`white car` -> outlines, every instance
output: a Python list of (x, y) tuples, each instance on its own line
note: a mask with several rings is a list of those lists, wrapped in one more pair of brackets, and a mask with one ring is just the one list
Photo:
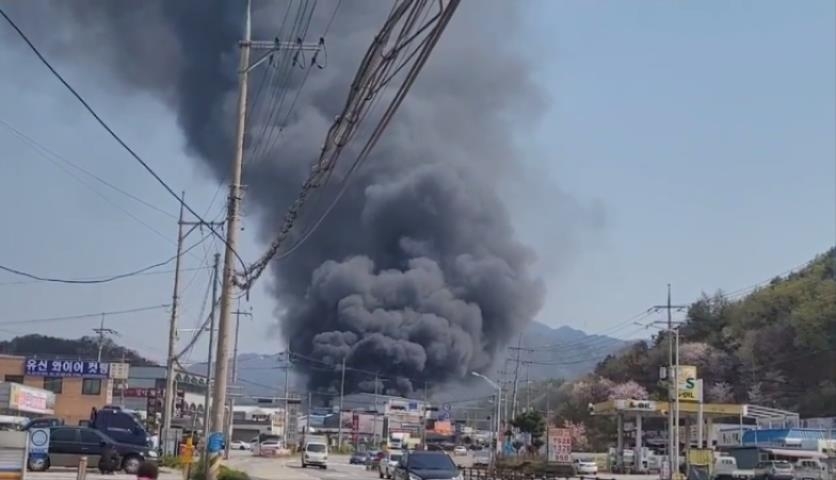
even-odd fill
[(486, 448), (482, 448), (484, 449), (476, 450), (471, 452), (472, 458), (472, 465), (475, 467), (488, 467), (491, 462), (491, 451)]
[(598, 467), (594, 460), (590, 459), (577, 459), (574, 461), (576, 473), (579, 475), (597, 475), (598, 471)]
[(230, 444), (230, 449), (235, 450), (249, 450), (253, 447), (250, 443), (243, 441), (237, 440), (239, 441), (232, 441)]
[(263, 456), (274, 456), (279, 454), (281, 450), (283, 450), (281, 442), (278, 440), (269, 439), (262, 442), (259, 446), (258, 451), (258, 455)]
[(459, 456), (463, 456), (467, 455), (467, 448), (463, 446), (455, 446), (453, 450), (454, 455)]

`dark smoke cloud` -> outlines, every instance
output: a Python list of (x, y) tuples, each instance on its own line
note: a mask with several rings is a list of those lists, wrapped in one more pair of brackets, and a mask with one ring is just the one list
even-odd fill
[[(513, 135), (532, 125), (544, 103), (526, 62), (515, 44), (519, 23), (518, 3), (470, 1), (460, 7), (440, 44), (377, 150), (355, 177), (339, 205), (306, 244), (293, 255), (272, 266), (272, 288), (280, 304), (281, 329), (297, 353), (336, 365), (347, 355), (350, 388), (407, 392), (427, 381), (435, 383), (462, 378), (472, 370), (486, 370), (502, 347), (533, 318), (542, 305), (543, 286), (530, 272), (533, 254), (516, 240), (509, 215), (498, 193), (503, 180), (516, 174), (518, 150)], [(226, 179), (232, 148), (238, 41), (243, 20), (243, 1), (166, 1), (124, 2), (81, 0), (70, 2), (28, 2), (15, 5), (12, 13), (52, 55), (108, 74), (121, 92), (139, 88), (153, 93), (174, 109), (191, 153), (207, 165), (218, 179)], [(261, 158), (247, 160), (246, 174), (248, 213), (258, 216), (262, 238), (269, 241), (320, 148), (326, 129), (340, 109), (361, 56), (390, 9), (380, 1), (344, 1), (328, 39), (328, 66), (312, 73), (289, 124), (272, 150)], [(287, 2), (256, 2), (254, 36), (272, 40), (285, 13)], [(320, 0), (311, 29), (311, 39), (315, 41), (336, 4)], [(332, 370), (311, 369), (312, 386), (332, 388), (337, 377)], [(251, 118), (248, 143), (264, 133), (276, 134), (263, 118)], [(291, 88), (299, 88), (301, 73), (297, 73)], [(377, 381), (364, 371), (380, 372)], [(262, 74), (255, 72), (252, 92)]]

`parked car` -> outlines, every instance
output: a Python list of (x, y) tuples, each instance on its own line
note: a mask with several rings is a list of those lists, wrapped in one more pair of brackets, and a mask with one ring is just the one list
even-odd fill
[(230, 449), (235, 450), (250, 450), (253, 446), (249, 443), (244, 441), (238, 440), (236, 441), (232, 441), (230, 444)]
[(121, 467), (127, 474), (135, 474), (144, 461), (157, 461), (158, 456), (156, 451), (147, 447), (143, 448), (133, 444), (117, 442), (103, 433), (95, 429), (87, 427), (78, 427), (60, 426), (51, 428), (48, 455), (45, 459), (30, 458), (28, 464), (29, 471), (44, 471), (52, 467), (77, 467), (80, 457), (85, 456), (88, 460), (88, 465), (97, 465), (104, 449), (109, 446), (113, 447), (121, 458)]
[(403, 454), (400, 450), (392, 450), (385, 454), (384, 458), (379, 463), (378, 472), (379, 470), (379, 478), (383, 479), (384, 478), (391, 479), (394, 471), (397, 467)]
[(369, 452), (365, 451), (356, 451), (351, 454), (349, 461), (349, 464), (365, 465), (368, 458)]
[(393, 480), (460, 480), (462, 476), (458, 468), (449, 455), (443, 452), (423, 451), (412, 451), (404, 454), (394, 471)]
[(455, 446), (453, 449), (453, 454), (457, 456), (466, 456), (467, 454), (467, 448), (463, 446), (459, 445), (460, 446)]
[(716, 458), (714, 466), (714, 474), (713, 478), (716, 480), (752, 480), (754, 477), (754, 469), (738, 469), (736, 458), (731, 456), (720, 456)]
[(761, 480), (792, 480), (794, 477), (793, 465), (786, 461), (766, 461), (758, 464), (755, 468), (755, 478)]
[(578, 475), (597, 475), (598, 471), (598, 467), (596, 462), (592, 459), (575, 459), (574, 462), (575, 470)]
[(481, 450), (472, 451), (472, 465), (475, 467), (486, 467), (490, 465), (491, 459), (491, 451), (488, 449), (479, 449)]

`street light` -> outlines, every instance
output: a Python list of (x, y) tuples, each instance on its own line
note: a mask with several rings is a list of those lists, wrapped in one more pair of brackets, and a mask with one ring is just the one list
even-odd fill
[(497, 390), (496, 411), (495, 443), (494, 460), (500, 451), (500, 432), (501, 424), (500, 420), (501, 404), (501, 398), (502, 390), (501, 386), (486, 376), (474, 371), (471, 374), (484, 380), (490, 385)]

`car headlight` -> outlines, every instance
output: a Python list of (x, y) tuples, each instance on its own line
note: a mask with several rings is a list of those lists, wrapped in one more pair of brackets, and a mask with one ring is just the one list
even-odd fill
[(463, 480), (463, 476), (460, 472), (459, 474), (451, 479), (452, 480)]
[(147, 457), (152, 458), (156, 458), (158, 457), (158, 453), (154, 450), (149, 450), (146, 454)]
[(409, 480), (423, 480), (422, 478), (412, 473), (409, 473)]

